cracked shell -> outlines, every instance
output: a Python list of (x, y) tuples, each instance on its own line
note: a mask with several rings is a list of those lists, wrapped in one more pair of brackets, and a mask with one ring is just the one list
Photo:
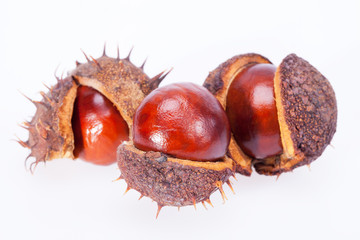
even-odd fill
[[(304, 165), (309, 164), (320, 156), (330, 142), (336, 130), (337, 114), (337, 105), (334, 91), (328, 80), (315, 68), (305, 60), (293, 54), (289, 54), (281, 63), (275, 72), (274, 83), (275, 98), (283, 150), (281, 155), (261, 160), (254, 160), (245, 155), (237, 144), (233, 136), (231, 138), (228, 154), (228, 156), (236, 162), (238, 172), (245, 175), (251, 175), (251, 164), (258, 173), (268, 175), (278, 175), (284, 172), (290, 171), (297, 167)], [(226, 110), (226, 98), (228, 89), (232, 81), (239, 72), (251, 65), (262, 63), (272, 63), (266, 58), (257, 54), (246, 54), (236, 56), (225, 62), (209, 74), (203, 85), (211, 92), (212, 92)]]
[(27, 159), (34, 156), (35, 160), (30, 167), (35, 166), (40, 162), (44, 162), (59, 158), (69, 158), (74, 159), (74, 135), (71, 125), (71, 121), (77, 89), (81, 85), (91, 87), (98, 91), (112, 102), (127, 123), (130, 130), (132, 125), (132, 117), (137, 107), (145, 96), (158, 86), (166, 74), (161, 73), (153, 78), (149, 78), (143, 71), (144, 63), (141, 67), (137, 67), (130, 62), (129, 56), (123, 59), (117, 58), (113, 58), (106, 56), (104, 48), (104, 54), (100, 58), (91, 60), (85, 55), (88, 62), (81, 64), (77, 62), (77, 67), (66, 77), (62, 79), (57, 78), (57, 83), (49, 89), (48, 93), (41, 92), (43, 99), (39, 101), (30, 100), (36, 105), (36, 112), (31, 121), (23, 123), (29, 132), (29, 139), (26, 141), (18, 141), (21, 145), (30, 149), (31, 152)]

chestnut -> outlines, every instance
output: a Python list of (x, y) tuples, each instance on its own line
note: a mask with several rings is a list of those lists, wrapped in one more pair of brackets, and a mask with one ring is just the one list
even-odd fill
[(223, 183), (229, 183), (229, 177), (234, 174), (234, 163), (226, 155), (230, 139), (230, 127), (226, 113), (216, 98), (206, 88), (190, 83), (179, 83), (169, 85), (156, 89), (146, 96), (135, 112), (132, 137), (129, 142), (125, 142), (118, 148), (118, 163), (121, 173), (120, 178), (124, 178), (128, 185), (128, 189), (134, 189), (141, 193), (141, 196), (147, 196), (157, 202), (160, 210), (162, 206), (179, 206), (194, 205), (199, 202), (210, 202), (209, 197), (215, 190), (219, 189), (223, 197), (225, 197), (222, 188)]
[(288, 55), (277, 68), (266, 58), (257, 54), (246, 54), (232, 57), (210, 73), (203, 85), (212, 92), (226, 110), (230, 122), (232, 133), (228, 154), (236, 163), (237, 172), (247, 175), (251, 174), (252, 164), (258, 173), (268, 175), (278, 175), (284, 172), (292, 171), (296, 167), (309, 164), (320, 156), (330, 142), (336, 130), (337, 114), (337, 105), (334, 91), (329, 82), (320, 72), (305, 60), (293, 54)]
[(255, 64), (246, 68), (236, 75), (229, 87), (226, 102), (226, 111), (230, 121), (233, 135), (237, 143), (246, 155), (258, 159), (262, 159), (275, 156), (282, 153), (282, 146), (280, 138), (280, 134), (274, 92), (274, 78), (276, 67), (271, 64)]
[(147, 94), (157, 87), (166, 74), (161, 73), (150, 79), (143, 71), (143, 66), (137, 67), (130, 62), (130, 53), (126, 58), (120, 59), (119, 53), (117, 59), (106, 56), (104, 47), (104, 55), (97, 59), (91, 58), (91, 60), (85, 55), (88, 62), (84, 63), (76, 62), (77, 67), (64, 78), (58, 79), (57, 84), (50, 88), (48, 93), (41, 92), (43, 97), (41, 101), (30, 100), (36, 105), (36, 112), (31, 121), (24, 123), (29, 132), (29, 139), (25, 141), (18, 141), (21, 145), (30, 149), (31, 153), (27, 158), (34, 156), (35, 160), (31, 165), (30, 170), (39, 163), (59, 158), (80, 158), (96, 164), (105, 165), (116, 162), (116, 149), (121, 142), (129, 139), (131, 132), (129, 130), (132, 126), (132, 118), (136, 108)]
[(109, 100), (99, 92), (90, 87), (84, 86), (79, 86), (77, 90), (77, 95), (75, 101), (72, 119), (72, 127), (74, 134), (74, 142), (75, 146), (74, 151), (74, 157), (82, 159), (86, 161), (101, 165), (106, 165), (114, 163), (116, 160), (116, 149), (122, 142), (128, 140), (129, 136), (129, 131), (127, 123), (122, 117), (119, 112)]
[(137, 109), (134, 116), (133, 133), (133, 140), (135, 147), (144, 151), (158, 151), (179, 158), (200, 161), (215, 161), (223, 157), (227, 150), (230, 139), (230, 128), (226, 114), (217, 100), (211, 94), (211, 93), (202, 87), (191, 83), (181, 83), (177, 84), (172, 84), (155, 90), (144, 99)]

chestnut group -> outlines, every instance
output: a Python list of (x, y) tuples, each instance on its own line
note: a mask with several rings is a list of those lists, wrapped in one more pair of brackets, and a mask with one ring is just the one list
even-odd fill
[(77, 62), (77, 68), (64, 79), (58, 79), (58, 83), (45, 94), (42, 101), (32, 101), (37, 107), (36, 114), (31, 121), (24, 123), (29, 132), (29, 140), (19, 141), (21, 145), (31, 149), (30, 157), (35, 157), (34, 165), (57, 158), (79, 158), (95, 164), (106, 165), (117, 162), (121, 173), (120, 179), (125, 179), (129, 189), (134, 189), (157, 202), (160, 210), (163, 206), (183, 206), (207, 202), (211, 204), (209, 197), (218, 188), (223, 195), (222, 185), (226, 183), (230, 185), (229, 178), (237, 172), (250, 177), (253, 167), (259, 174), (276, 175), (290, 171), (299, 166), (309, 164), (321, 155), (336, 131), (337, 111), (335, 94), (329, 82), (322, 74), (306, 61), (294, 54), (288, 55), (277, 68), (266, 58), (257, 54), (238, 55), (223, 63), (210, 73), (202, 87), (188, 82), (167, 85), (157, 88), (166, 74), (163, 72), (150, 79), (143, 71), (143, 66), (137, 67), (130, 62), (129, 56), (125, 58), (109, 58), (104, 52), (103, 56), (81, 64)]

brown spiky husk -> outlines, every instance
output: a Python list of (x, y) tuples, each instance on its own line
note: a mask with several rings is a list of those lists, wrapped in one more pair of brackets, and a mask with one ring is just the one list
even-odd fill
[[(235, 76), (243, 69), (253, 64), (262, 63), (271, 63), (267, 58), (257, 54), (251, 53), (249, 54), (238, 55), (231, 58), (217, 67), (216, 69), (211, 72), (205, 81), (203, 85), (205, 87), (218, 99), (222, 106), (226, 109), (226, 100), (227, 92)], [(230, 144), (227, 155), (236, 162), (236, 171), (246, 176), (250, 176), (252, 172), (251, 165), (251, 159), (247, 156), (242, 151), (237, 144), (233, 136), (231, 136)]]
[[(229, 148), (229, 156), (238, 164), (237, 171), (248, 176), (251, 171), (251, 161), (259, 174), (271, 175), (278, 175), (284, 172), (290, 171), (299, 166), (309, 164), (320, 156), (330, 142), (336, 130), (337, 112), (336, 100), (334, 92), (328, 80), (316, 69), (306, 61), (298, 57), (294, 54), (289, 54), (282, 62), (278, 68), (274, 80), (275, 99), (277, 107), (282, 144), (284, 151), (281, 155), (265, 159), (251, 159), (245, 156), (232, 137)], [(257, 54), (246, 54), (233, 57), (221, 65), (210, 73), (204, 84), (218, 99), (226, 110), (226, 98), (228, 89), (235, 76), (243, 69), (253, 64), (262, 63), (271, 63), (269, 60)]]
[(128, 185), (128, 188), (137, 190), (141, 195), (149, 197), (158, 203), (159, 206), (180, 206), (193, 205), (198, 202), (208, 201), (211, 194), (221, 187), (233, 174), (233, 162), (227, 158), (217, 162), (208, 163), (177, 159), (158, 152), (144, 152), (135, 148), (132, 143), (125, 142), (118, 148), (118, 165), (122, 174), (120, 178), (124, 178)]
[(319, 157), (330, 143), (336, 130), (337, 116), (337, 105), (334, 91), (330, 83), (319, 71), (306, 61), (294, 54), (290, 54), (282, 61), (277, 70), (274, 83), (275, 89), (275, 95), (278, 112), (281, 136), (284, 152), (279, 159), (270, 159), (253, 165), (258, 173), (269, 175), (274, 175), (289, 171), (297, 167), (310, 163)]
[(73, 158), (74, 142), (74, 138), (71, 126), (71, 115), (67, 114), (70, 110), (71, 113), (73, 108), (77, 86), (70, 76), (66, 78), (58, 81), (56, 85), (52, 87), (50, 91), (46, 94), (41, 102), (34, 102), (36, 107), (36, 112), (33, 118), (28, 124), (29, 134), (28, 144), (31, 150), (29, 157), (34, 157), (36, 160), (36, 164), (39, 162), (44, 162), (50, 159), (60, 158), (64, 157), (69, 158)]
[(131, 136), (132, 117), (138, 105), (146, 95), (159, 85), (164, 76), (160, 74), (151, 79), (139, 68), (132, 64), (129, 59), (110, 58), (105, 55), (97, 59), (90, 60), (86, 57), (89, 61), (83, 64), (77, 62), (77, 68), (70, 73), (65, 79), (58, 79), (58, 83), (50, 89), (47, 94), (42, 94), (43, 98), (41, 102), (32, 101), (36, 106), (37, 110), (32, 120), (27, 125), (29, 132), (29, 138), (27, 142), (19, 141), (23, 146), (28, 146), (31, 150), (29, 157), (35, 157), (35, 164), (51, 160), (57, 158), (69, 158), (73, 159), (74, 143), (74, 137), (71, 125), (71, 121), (74, 103), (78, 86), (81, 85), (92, 87), (107, 97), (117, 108), (122, 116), (128, 124)]

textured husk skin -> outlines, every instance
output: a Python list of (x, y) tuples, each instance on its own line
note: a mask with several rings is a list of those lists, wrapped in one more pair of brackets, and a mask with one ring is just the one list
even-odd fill
[(150, 79), (142, 70), (131, 63), (128, 59), (110, 58), (105, 55), (95, 60), (82, 64), (78, 63), (77, 68), (73, 71), (64, 79), (59, 79), (56, 85), (51, 88), (47, 94), (43, 93), (43, 98), (40, 102), (32, 101), (37, 109), (33, 119), (25, 124), (29, 131), (29, 138), (27, 142), (19, 141), (22, 145), (31, 149), (31, 154), (27, 157), (35, 157), (35, 164), (58, 158), (74, 158), (73, 152), (74, 148), (74, 137), (71, 125), (74, 103), (78, 86), (81, 85), (92, 87), (107, 97), (117, 108), (122, 116), (128, 124), (131, 136), (132, 117), (137, 107), (142, 100), (150, 91), (158, 86), (160, 76)]
[(293, 54), (289, 54), (280, 64), (275, 75), (274, 85), (276, 102), (278, 113), (281, 136), (284, 152), (279, 158), (275, 158), (260, 162), (254, 165), (257, 172), (268, 175), (274, 175), (289, 171), (297, 167), (310, 163), (319, 157), (330, 143), (336, 130), (337, 118), (337, 105), (334, 91), (329, 81), (315, 68), (305, 60)]
[(209, 200), (210, 195), (219, 188), (233, 175), (233, 162), (229, 159), (225, 159), (207, 166), (204, 162), (199, 163), (193, 161), (176, 159), (159, 152), (144, 152), (135, 148), (132, 143), (124, 142), (118, 149), (118, 165), (122, 174), (121, 177), (125, 179), (128, 185), (128, 189), (134, 189), (141, 193), (141, 195), (149, 197), (158, 203), (159, 206), (175, 206), (179, 207), (188, 205), (192, 205), (198, 202), (203, 202)]
[(44, 98), (41, 102), (37, 102), (33, 101), (37, 109), (33, 119), (28, 124), (29, 134), (29, 138), (26, 143), (32, 151), (28, 157), (35, 157), (35, 163), (57, 158), (73, 158), (74, 142), (74, 138), (71, 126), (71, 116), (67, 112), (72, 112), (76, 95), (77, 86), (70, 76), (66, 78), (58, 81), (56, 85), (46, 94), (43, 94)]
[[(237, 171), (243, 174), (251, 173), (251, 163), (253, 164), (256, 171), (261, 174), (270, 175), (278, 175), (284, 172), (292, 171), (294, 168), (310, 163), (320, 156), (330, 142), (336, 130), (337, 114), (337, 105), (334, 91), (329, 82), (321, 73), (305, 60), (293, 54), (289, 54), (278, 67), (274, 79), (274, 85), (275, 97), (278, 114), (281, 137), (283, 148), (283, 154), (273, 157), (265, 159), (251, 159), (246, 156), (232, 138), (229, 148), (229, 156), (238, 164)], [(222, 64), (209, 75), (204, 84), (204, 86), (216, 96), (226, 109), (226, 99), (227, 91), (233, 78), (243, 69), (251, 64), (262, 63), (271, 63), (269, 60), (257, 54), (246, 54), (235, 56)]]
[[(226, 109), (226, 98), (228, 90), (232, 81), (237, 74), (243, 69), (251, 65), (261, 63), (271, 63), (268, 59), (258, 54), (250, 53), (248, 54), (238, 55), (231, 58), (225, 62), (220, 65), (214, 70), (209, 74), (203, 85), (205, 87), (219, 100), (224, 109)], [(245, 155), (242, 151), (237, 144), (233, 135), (232, 134), (227, 155), (236, 162), (236, 171), (246, 176), (250, 176), (252, 172), (252, 159)]]

